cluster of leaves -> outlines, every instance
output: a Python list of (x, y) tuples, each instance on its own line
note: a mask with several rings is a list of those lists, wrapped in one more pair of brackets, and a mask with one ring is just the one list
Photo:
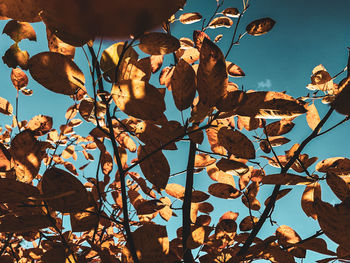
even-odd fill
[[(2, 248), (0, 257), (3, 262), (181, 262), (242, 262), (261, 258), (276, 262), (295, 262), (295, 258), (305, 258), (307, 249), (331, 256), (319, 262), (328, 262), (338, 258), (350, 259), (350, 185), (350, 160), (344, 157), (335, 157), (317, 162), (318, 158), (302, 152), (307, 143), (349, 119), (350, 109), (348, 102), (350, 94), (349, 75), (337, 85), (322, 65), (317, 66), (312, 73), (309, 89), (318, 90), (312, 94), (296, 99), (282, 92), (242, 90), (231, 79), (246, 76), (239, 66), (226, 60), (232, 47), (246, 34), (257, 36), (270, 32), (276, 22), (270, 18), (260, 18), (248, 24), (244, 33), (235, 38), (241, 18), (250, 5), (244, 0), (242, 12), (233, 6), (219, 11), (223, 3), (218, 1), (216, 10), (206, 25), (204, 18), (201, 29), (193, 31), (193, 39), (183, 37), (179, 39), (172, 35), (170, 29), (173, 23), (191, 24), (203, 20), (198, 12), (175, 14), (185, 3), (179, 0), (169, 1), (153, 0), (134, 4), (136, 10), (129, 11), (130, 2), (105, 0), (101, 2), (70, 1), (71, 8), (66, 9), (62, 1), (22, 1), (21, 5), (10, 0), (2, 2), (1, 16), (13, 19), (6, 24), (4, 32), (15, 41), (2, 58), (12, 70), (11, 79), (16, 90), (31, 96), (32, 90), (26, 88), (28, 83), (26, 69), (34, 80), (52, 92), (71, 96), (74, 103), (65, 113), (66, 121), (57, 131), (50, 116), (38, 115), (29, 120), (18, 120), (11, 104), (4, 98), (0, 98), (0, 113), (13, 116), (12, 125), (6, 125), (0, 136), (0, 227)], [(271, 236), (263, 240), (257, 237), (262, 226), (271, 215), (276, 201), (287, 195), (295, 185), (306, 185), (300, 204), (306, 215), (318, 221), (321, 229), (313, 236), (303, 239), (289, 226), (281, 224)], [(189, 150), (185, 186), (169, 182), (171, 161), (166, 158), (164, 151), (176, 151), (179, 140), (188, 142)], [(22, 39), (36, 40), (36, 34), (29, 22), (42, 21), (46, 24), (49, 50), (30, 57), (27, 51), (21, 51), (18, 45)], [(295, 127), (293, 120), (304, 113), (312, 132), (301, 144), (295, 144), (282, 155), (277, 155), (275, 148), (291, 142), (285, 135)], [(239, 214), (233, 211), (226, 211), (215, 224), (209, 214), (215, 209), (208, 199), (212, 197), (227, 199), (241, 198), (242, 205), (247, 207), (247, 215), (238, 220)], [(90, 70), (93, 86), (88, 94), (83, 73), (74, 61), (75, 47), (88, 47), (91, 57)], [(213, 42), (205, 30), (233, 26), (234, 20), (237, 25), (228, 51), (225, 56), (217, 44), (223, 36), (218, 34)], [(95, 53), (93, 39), (99, 36), (115, 37), (132, 34), (131, 42), (117, 42), (103, 51), (100, 58)], [(176, 214), (176, 200), (182, 202), (182, 223), (174, 239), (169, 240), (166, 223)], [(188, 118), (181, 123), (166, 117), (166, 94), (171, 94), (176, 108)], [(334, 207), (321, 199), (321, 187), (319, 181), (324, 179), (341, 202)], [(207, 174), (214, 181), (206, 191), (193, 190), (193, 177), (195, 173)], [(325, 131), (319, 132), (334, 110), (346, 116), (342, 122)], [(306, 100), (314, 100), (319, 98), (330, 105), (330, 110), (321, 120), (314, 104), (306, 104)], [(263, 185), (275, 185), (273, 192), (262, 205), (256, 196)], [(95, 126), (86, 137), (76, 133), (74, 128), (85, 122), (92, 122)], [(98, 162), (95, 177), (82, 177), (81, 172), (92, 162)], [(320, 234), (324, 234), (339, 245), (336, 252), (330, 251)], [(281, 170), (277, 173), (267, 175), (261, 163), (265, 160), (270, 165)], [(167, 88), (153, 86), (149, 79), (159, 71), (159, 84)], [(143, 32), (161, 23), (165, 32)], [(163, 65), (163, 58), (168, 55), (174, 58), (174, 65)], [(257, 163), (257, 147), (270, 156), (263, 156)], [(84, 158), (87, 162), (77, 170), (74, 164)], [(142, 59), (134, 48), (134, 43), (145, 55)], [(70, 228), (62, 223), (65, 217), (70, 217)], [(211, 150), (199, 149), (207, 140)], [(29, 249), (23, 246), (24, 241), (33, 243)], [(92, 153), (96, 148), (99, 153), (98, 161)], [(259, 218), (253, 215), (253, 211), (261, 211)], [(315, 173), (310, 173), (309, 168), (315, 164)], [(192, 255), (193, 249), (198, 249), (198, 257)], [(131, 171), (139, 165), (141, 173)], [(112, 144), (112, 153), (107, 150), (107, 145)], [(293, 187), (280, 189), (281, 185), (288, 185)], [(165, 226), (154, 221), (164, 220)], [(322, 91), (325, 95), (317, 96), (317, 91)], [(130, 217), (130, 211), (135, 211), (135, 216)], [(114, 24), (128, 25), (120, 28)]]

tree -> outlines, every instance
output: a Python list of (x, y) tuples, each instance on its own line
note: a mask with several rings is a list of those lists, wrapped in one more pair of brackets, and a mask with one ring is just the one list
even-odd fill
[[(336, 259), (350, 259), (349, 237), (350, 207), (350, 159), (343, 157), (333, 157), (323, 160), (307, 155), (304, 148), (311, 142), (349, 120), (349, 73), (345, 68), (333, 78), (321, 64), (314, 68), (308, 88), (315, 92), (295, 98), (282, 92), (245, 90), (231, 81), (236, 77), (244, 77), (245, 73), (239, 66), (227, 60), (231, 51), (246, 35), (261, 36), (274, 29), (275, 21), (267, 17), (254, 20), (242, 28), (242, 17), (250, 8), (249, 0), (245, 0), (239, 8), (224, 5), (224, 1), (218, 1), (212, 16), (205, 19), (197, 12), (186, 12), (185, 1), (176, 0), (168, 1), (155, 0), (144, 2), (92, 1), (88, 4), (83, 1), (23, 1), (19, 7), (16, 1), (2, 1), (1, 16), (13, 19), (7, 22), (3, 32), (15, 42), (4, 54), (3, 61), (11, 69), (10, 78), (17, 92), (16, 102), (12, 103), (1, 97), (0, 112), (13, 118), (12, 123), (5, 126), (0, 138), (1, 260), (6, 262), (249, 262), (264, 258), (273, 262), (295, 262), (296, 258), (304, 258), (308, 250), (327, 255), (320, 262), (330, 262)], [(66, 123), (55, 123), (52, 117), (40, 114), (27, 121), (18, 117), (19, 96), (33, 94), (27, 86), (30, 78), (50, 91), (70, 97), (73, 104), (65, 113)], [(274, 221), (275, 204), (298, 185), (306, 185), (300, 203), (307, 217), (313, 218), (319, 230), (313, 235), (301, 238), (291, 227)], [(36, 40), (36, 33), (30, 22), (45, 22), (49, 50), (31, 56), (19, 48), (23, 39)], [(311, 133), (299, 143), (286, 146), (291, 140), (284, 136), (297, 126), (294, 120), (305, 114)], [(214, 210), (215, 198), (239, 201), (245, 212), (240, 214), (232, 207), (212, 223), (210, 213)], [(222, 34), (210, 39), (207, 29), (232, 28), (234, 34), (225, 53), (220, 47)], [(196, 22), (193, 39), (172, 35), (174, 25), (184, 27)], [(86, 49), (90, 76), (82, 72), (83, 61), (74, 61), (76, 47)], [(101, 53), (96, 51), (104, 38), (122, 38), (131, 35), (130, 39), (112, 44)], [(330, 188), (339, 199), (335, 207), (321, 197), (321, 189)], [(193, 177), (208, 175), (212, 181), (204, 190), (198, 190)], [(267, 238), (259, 238), (261, 227), (270, 221), (275, 229)], [(324, 126), (334, 114), (334, 110), (346, 117), (326, 130)], [(273, 185), (272, 192), (262, 206), (258, 192), (269, 185)], [(313, 101), (321, 99), (329, 110), (321, 119)], [(175, 162), (186, 163), (186, 170), (170, 174)], [(330, 250), (321, 235), (325, 235), (339, 246), (336, 251)], [(171, 151), (180, 151), (181, 160), (169, 158)], [(171, 178), (181, 176), (185, 177), (184, 184), (174, 183)], [(172, 112), (165, 110), (172, 106), (181, 118), (174, 120)], [(170, 237), (169, 228), (177, 228), (177, 237)], [(83, 136), (79, 126), (83, 124), (90, 134)], [(333, 80), (342, 74), (346, 76), (336, 85)], [(286, 151), (280, 156), (276, 147), (283, 146)], [(277, 168), (277, 172), (271, 172), (267, 165)], [(159, 73), (159, 84), (152, 77)], [(172, 220), (177, 213), (182, 220)]]

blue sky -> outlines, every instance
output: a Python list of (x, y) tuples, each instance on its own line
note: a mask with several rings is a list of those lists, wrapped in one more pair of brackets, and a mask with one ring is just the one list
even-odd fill
[[(252, 0), (250, 7), (242, 19), (238, 33), (243, 33), (247, 24), (256, 19), (264, 17), (270, 17), (276, 21), (274, 28), (266, 35), (254, 37), (249, 35), (244, 36), (239, 45), (234, 47), (227, 59), (237, 64), (246, 72), (246, 77), (234, 81), (245, 89), (283, 91), (295, 97), (306, 95), (309, 91), (305, 88), (310, 82), (311, 69), (322, 63), (331, 75), (335, 75), (346, 66), (348, 51), (346, 47), (350, 46), (349, 19), (350, 1), (345, 0), (295, 1), (267, 0), (262, 1)], [(29, 119), (36, 115), (41, 114), (53, 116), (56, 130), (64, 121), (64, 114), (66, 110), (74, 102), (68, 97), (50, 92), (31, 79), (27, 88), (33, 89), (34, 93), (31, 97), (20, 96), (19, 116), (20, 120)], [(305, 216), (300, 207), (300, 200), (304, 186), (296, 186), (286, 197), (277, 202), (273, 218), (279, 224), (285, 224), (293, 227), (303, 239), (313, 234), (319, 229), (317, 223)], [(346, 123), (335, 130), (313, 141), (303, 151), (311, 156), (317, 156), (321, 160), (331, 157), (340, 156), (349, 157), (350, 142), (347, 138), (349, 131), (350, 123)], [(249, 214), (245, 207), (240, 206), (240, 199), (228, 201), (212, 198), (215, 208), (212, 214), (214, 223), (227, 209), (240, 213), (239, 221)], [(46, 34), (43, 24), (37, 23), (33, 25), (36, 30), (38, 42), (21, 41), (20, 47), (31, 55), (47, 50)], [(312, 131), (306, 124), (305, 116), (300, 116), (294, 121), (297, 125), (287, 137), (293, 140), (287, 146), (277, 150), (281, 154), (295, 143), (299, 143)], [(14, 105), (16, 94), (10, 80), (10, 70), (7, 66), (0, 63), (0, 77), (1, 81), (0, 96), (6, 98)], [(179, 142), (178, 146), (181, 151), (177, 153), (169, 151), (165, 152), (170, 162), (172, 174), (182, 170), (186, 167), (187, 144)], [(209, 18), (216, 6), (216, 0), (189, 0), (184, 12), (200, 12), (204, 17)], [(233, 33), (233, 27), (229, 29), (209, 29), (205, 32), (212, 38), (221, 33), (225, 35), (218, 44), (225, 53)], [(172, 31), (175, 36), (192, 38), (192, 31), (200, 28), (201, 22), (184, 26), (177, 21)], [(88, 93), (92, 92), (91, 83), (86, 65), (86, 60), (81, 49), (77, 49), (75, 61), (84, 72), (87, 80)], [(195, 188), (206, 191), (211, 180), (202, 172), (195, 177)], [(334, 204), (339, 201), (322, 181), (323, 199)], [(1, 35), (0, 54), (3, 55), (12, 42), (6, 35)], [(261, 233), (260, 237), (266, 237), (274, 233), (277, 226), (271, 226), (267, 222)], [(272, 188), (264, 186), (260, 190), (258, 198), (261, 203), (268, 197)], [(167, 107), (167, 113), (180, 121), (180, 114), (173, 114), (174, 107), (169, 92), (166, 97), (171, 105)], [(242, 5), (241, 1), (226, 0), (224, 6), (220, 11), (227, 7), (236, 7), (242, 11)], [(326, 256), (308, 252), (305, 262), (312, 262)], [(328, 110), (328, 106), (317, 101), (316, 105), (321, 116)], [(169, 232), (173, 236), (179, 223), (175, 220), (170, 222)], [(86, 135), (91, 129), (92, 125), (83, 125), (77, 130)], [(342, 119), (341, 115), (334, 113), (328, 127)], [(0, 116), (0, 126), (12, 122), (10, 117)], [(170, 182), (184, 183), (184, 177), (178, 176)], [(172, 63), (172, 58), (169, 54), (164, 63)], [(160, 87), (156, 76), (152, 80), (155, 86)], [(276, 173), (279, 170), (267, 168), (267, 172)], [(0, 28), (4, 27), (7, 21), (0, 21)], [(346, 75), (342, 75), (334, 81), (337, 83)], [(114, 41), (109, 41), (102, 48), (108, 47)], [(337, 247), (330, 242), (330, 246), (333, 250)], [(257, 155), (262, 155), (260, 150)]]

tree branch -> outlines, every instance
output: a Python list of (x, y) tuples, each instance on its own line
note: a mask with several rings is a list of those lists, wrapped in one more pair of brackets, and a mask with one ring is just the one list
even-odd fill
[(183, 228), (182, 226), (183, 232), (182, 239), (183, 251), (183, 255), (184, 263), (193, 263), (193, 256), (190, 249), (187, 248), (187, 240), (191, 233), (191, 220), (190, 216), (191, 208), (191, 203), (193, 184), (194, 164), (195, 160), (196, 148), (196, 144), (191, 141), (189, 148), (189, 152), (187, 168), (186, 183), (185, 189), (185, 193), (182, 210), (182, 216), (183, 214), (182, 220)]

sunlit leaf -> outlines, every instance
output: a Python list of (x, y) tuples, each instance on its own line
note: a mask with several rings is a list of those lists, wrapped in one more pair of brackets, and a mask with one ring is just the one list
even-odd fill
[(13, 167), (13, 163), (11, 161), (11, 155), (7, 148), (1, 143), (0, 144), (0, 171), (2, 172), (10, 170)]
[(12, 69), (11, 74), (11, 80), (14, 86), (17, 90), (21, 90), (27, 86), (28, 84), (28, 78), (25, 72), (23, 71), (19, 68), (14, 68), (16, 69)]
[(195, 158), (195, 162), (194, 166), (198, 168), (202, 168), (210, 165), (214, 163), (215, 163), (216, 159), (207, 154), (201, 153), (197, 154), (196, 154)]
[(113, 86), (111, 94), (115, 103), (122, 111), (131, 116), (146, 120), (156, 120), (160, 118), (165, 110), (165, 104), (163, 96), (159, 91), (159, 90), (150, 84), (143, 81), (124, 80)]
[(307, 107), (306, 119), (309, 126), (313, 131), (319, 123), (320, 122), (320, 118), (318, 112), (314, 103), (308, 106)]
[(12, 115), (13, 111), (13, 107), (10, 103), (9, 101), (8, 101), (4, 98), (0, 97), (0, 113), (7, 115)]
[(193, 33), (193, 40), (195, 45), (195, 49), (196, 47), (200, 52), (201, 50), (202, 45), (205, 37), (206, 38), (209, 40), (210, 40), (210, 38), (205, 32), (197, 30), (196, 29)]
[(260, 18), (262, 19), (255, 20), (249, 24), (247, 25), (246, 30), (248, 34), (255, 36), (257, 36), (265, 34), (271, 30), (275, 24), (276, 23), (273, 19), (269, 18)]
[(51, 130), (53, 123), (53, 121), (51, 117), (49, 116), (41, 115), (37, 115), (30, 120), (27, 125), (27, 128), (32, 131), (35, 136), (41, 136), (47, 133)]
[(222, 14), (226, 16), (235, 18), (239, 16), (239, 12), (237, 8), (231, 7), (227, 7), (229, 8), (225, 8), (222, 12)]
[(320, 184), (316, 182), (307, 186), (306, 187), (303, 193), (301, 201), (301, 206), (306, 215), (313, 218), (315, 220), (317, 220), (317, 216), (314, 205), (314, 202), (316, 198), (321, 198), (321, 191)]
[(200, 21), (202, 19), (202, 15), (200, 13), (196, 12), (191, 12), (193, 13), (185, 13), (180, 15), (179, 20), (181, 23), (186, 24), (191, 24)]
[(16, 175), (18, 180), (22, 182), (29, 183), (36, 177), (39, 171), (42, 159), (43, 159), (45, 152), (48, 143), (44, 143), (37, 140), (34, 136), (30, 130), (25, 130), (14, 137), (11, 142), (10, 153), (14, 160), (14, 167), (16, 171)]
[(226, 64), (228, 75), (234, 77), (241, 77), (245, 76), (245, 74), (241, 68), (237, 65), (231, 62), (227, 61), (226, 60)]
[(140, 38), (140, 41), (139, 48), (144, 52), (151, 55), (163, 55), (171, 53), (175, 51), (180, 47), (180, 43), (179, 40), (172, 36), (168, 34), (156, 32), (151, 32), (153, 33), (148, 33), (144, 35)]
[(350, 182), (349, 177), (342, 177), (337, 175), (337, 174), (330, 171), (330, 172), (327, 173), (326, 181), (329, 186), (334, 193), (339, 199), (343, 201), (350, 197)]
[(271, 123), (266, 126), (266, 134), (269, 136), (276, 136), (285, 134), (292, 130), (295, 124), (291, 121), (287, 119), (282, 119), (282, 120)]
[(230, 18), (226, 16), (221, 16), (223, 17), (217, 17), (212, 20), (209, 25), (209, 28), (215, 29), (216, 28), (223, 27), (230, 28), (232, 26), (233, 22)]
[(10, 20), (5, 26), (3, 30), (3, 34), (7, 34), (12, 39), (16, 42), (20, 42), (23, 39), (28, 39), (32, 41), (36, 41), (36, 34), (33, 27), (28, 23), (26, 22), (19, 22), (15, 20)]
[(27, 51), (23, 51), (19, 48), (17, 43), (15, 43), (8, 49), (6, 51), (3, 57), (2, 58), (3, 62), (9, 67), (11, 68), (15, 68), (18, 66), (19, 66), (23, 69), (28, 69), (29, 64), (29, 54)]
[(167, 184), (167, 185), (165, 189), (166, 193), (171, 196), (181, 200), (184, 198), (185, 190), (185, 188), (181, 185), (174, 183), (170, 183), (172, 184)]
[(71, 59), (74, 59), (75, 51), (75, 47), (64, 42), (60, 39), (52, 32), (47, 28), (46, 30), (47, 36), (48, 46), (50, 51), (60, 53), (66, 56)]
[(46, 88), (54, 92), (67, 95), (73, 95), (81, 89), (86, 92), (86, 89), (84, 85), (85, 81), (84, 75), (77, 65), (73, 61), (67, 57), (61, 54), (53, 52), (42, 52), (32, 57), (29, 61), (29, 70), (32, 77), (38, 82)]
[(253, 216), (251, 217), (252, 216), (247, 216), (243, 219), (242, 219), (241, 223), (239, 225), (239, 229), (242, 231), (248, 231), (252, 230), (255, 224), (257, 223), (259, 219)]

